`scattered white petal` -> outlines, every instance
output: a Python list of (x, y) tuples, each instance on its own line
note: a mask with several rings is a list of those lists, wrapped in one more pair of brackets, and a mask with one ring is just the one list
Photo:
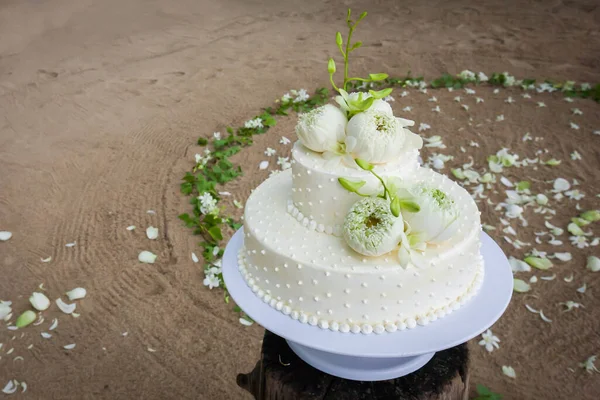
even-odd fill
[(511, 104), (515, 102), (513, 98), (510, 95), (505, 101), (506, 103)]
[(586, 292), (587, 286), (587, 285), (585, 282), (581, 287), (577, 289), (577, 292), (582, 293), (582, 294)]
[(69, 344), (62, 347), (67, 350), (71, 350), (75, 348), (76, 346), (76, 344), (75, 343), (71, 343), (73, 344)]
[(502, 370), (503, 374), (511, 378), (516, 378), (516, 374), (514, 368), (510, 366), (502, 366)]
[(42, 258), (41, 257), (41, 262), (46, 263), (51, 261), (52, 259), (51, 255), (50, 257), (44, 258), (46, 259)]
[(264, 170), (268, 168), (269, 164), (269, 162), (267, 161), (263, 161), (261, 162), (260, 162), (259, 166), (259, 170)]
[(152, 227), (154, 226), (149, 226), (146, 230), (146, 234), (149, 240), (154, 240), (158, 238), (158, 228)]
[(562, 302), (558, 304), (565, 306), (566, 309), (562, 311), (565, 312), (569, 312), (573, 310), (575, 308), (583, 308), (585, 307), (581, 304), (573, 301), (569, 301), (565, 302)]
[(554, 274), (550, 276), (545, 276), (541, 277), (541, 279), (547, 281), (551, 281), (555, 279), (556, 278), (556, 274)]
[(63, 313), (67, 314), (71, 314), (75, 311), (76, 307), (76, 303), (71, 304), (67, 304), (60, 298), (56, 300), (56, 303), (58, 307)]
[(546, 107), (546, 104), (543, 102), (537, 102), (538, 107)]
[(595, 362), (597, 357), (596, 355), (592, 355), (587, 359), (583, 362), (579, 364), (580, 367), (585, 369), (587, 373), (591, 373), (595, 372), (600, 373), (600, 372), (595, 365)]
[(583, 113), (580, 109), (576, 108), (574, 108), (572, 109), (571, 110), (574, 115), (583, 115)]
[(545, 322), (550, 323), (552, 322), (552, 320), (546, 317), (543, 313), (544, 312), (540, 310), (539, 314), (540, 314), (541, 319)]
[(531, 269), (530, 265), (523, 261), (519, 259), (515, 258), (511, 256), (509, 259), (509, 262), (511, 266), (512, 271), (515, 272), (527, 272), (531, 271)]
[(147, 213), (153, 215), (154, 215), (157, 213), (153, 210), (147, 210)]
[(272, 148), (268, 147), (264, 152), (265, 155), (270, 157), (271, 156), (275, 155), (277, 151)]
[(441, 110), (439, 106), (437, 106), (431, 110), (434, 112), (439, 112), (437, 113), (441, 112)]
[(412, 107), (411, 106), (407, 106), (403, 108), (402, 111), (406, 112), (410, 112), (412, 109)]
[(131, 231), (135, 230), (136, 228), (136, 226), (134, 225), (130, 225), (132, 226), (128, 226), (126, 229), (126, 230)]
[(191, 254), (192, 261), (195, 263), (198, 263), (199, 262), (199, 258), (197, 256), (193, 251)]
[(222, 191), (218, 192), (220, 194), (218, 195), (225, 196), (231, 196), (231, 193), (226, 191)]
[(569, 97), (565, 97), (564, 100), (570, 103), (574, 102), (573, 98)]
[(26, 392), (28, 387), (27, 383), (25, 382), (21, 382), (20, 384), (22, 388), (22, 393)]
[(493, 91), (494, 95), (495, 94), (499, 93), (500, 90), (497, 88), (496, 87)]
[(150, 352), (156, 352), (156, 350), (152, 348), (149, 347), (146, 349)]
[(532, 96), (527, 93), (525, 93), (521, 95), (523, 96), (521, 97), (525, 98), (530, 99), (531, 97)]
[(533, 313), (539, 314), (540, 312), (540, 311), (535, 309), (527, 304), (525, 304), (525, 306), (527, 309), (529, 311)]
[(79, 318), (80, 316), (81, 315), (77, 313), (73, 313), (71, 314), (73, 318)]
[(52, 337), (52, 335), (46, 332), (41, 332), (41, 336), (45, 339), (48, 339)]
[(49, 326), (49, 330), (55, 330), (58, 325), (58, 319), (56, 318), (54, 318), (50, 327)]
[(565, 277), (564, 280), (564, 281), (568, 283), (572, 282), (572, 281), (574, 277), (572, 273), (569, 277)]
[(531, 290), (531, 286), (527, 283), (520, 279), (514, 279), (513, 282), (514, 286), (513, 287), (514, 292), (523, 293), (527, 292)]
[(66, 293), (66, 294), (71, 302), (72, 301), (84, 298), (86, 295), (86, 289), (79, 287), (67, 292)]
[(143, 251), (139, 253), (138, 260), (143, 263), (150, 263), (150, 264), (154, 263), (157, 257), (158, 256), (154, 254), (151, 252), (147, 251)]
[(5, 386), (2, 391), (5, 394), (13, 394), (17, 391), (18, 387), (14, 382), (16, 381), (14, 380), (9, 380), (7, 384)]
[(291, 141), (286, 137), (282, 136), (279, 142), (281, 144), (286, 145), (291, 143)]
[(571, 253), (566, 252), (563, 252), (559, 253), (554, 253), (554, 257), (560, 260), (561, 261), (566, 262), (572, 260), (572, 256)]
[(437, 102), (437, 98), (434, 96), (430, 98), (427, 100), (430, 102)]
[(418, 130), (420, 133), (420, 131), (424, 131), (429, 129), (432, 127), (428, 124), (424, 123), (420, 123)]
[(586, 268), (592, 272), (596, 272), (600, 271), (600, 258), (599, 258), (595, 256), (588, 256), (587, 261)]
[(47, 296), (42, 293), (36, 292), (35, 292), (30, 296), (29, 300), (31, 304), (35, 309), (39, 311), (43, 311), (47, 309), (50, 305), (50, 301)]
[(514, 184), (509, 180), (505, 177), (503, 175), (500, 179), (501, 183), (508, 187), (514, 187)]
[(7, 241), (12, 238), (12, 233), (7, 231), (0, 231), (0, 241)]
[(476, 104), (478, 104), (484, 102), (484, 99), (479, 97), (476, 97)]
[(529, 283), (537, 283), (538, 279), (537, 276), (533, 275), (535, 276), (530, 277), (529, 281), (531, 282)]
[(248, 320), (244, 318), (239, 318), (240, 325), (241, 324), (246, 326), (250, 326), (253, 325), (253, 322)]
[(461, 104), (461, 107), (467, 111), (469, 110), (469, 106), (466, 104)]
[(492, 352), (495, 348), (499, 348), (499, 344), (500, 340), (497, 336), (493, 335), (492, 331), (489, 329), (481, 335), (483, 339), (479, 341), (479, 345), (484, 346), (485, 348), (488, 352)]
[(121, 335), (124, 337), (128, 336), (128, 332), (123, 332)]
[(72, 247), (74, 247), (76, 244), (76, 240), (75, 242), (69, 243), (68, 243), (64, 246), (69, 248)]
[(460, 96), (456, 96), (455, 98), (454, 96), (454, 101), (459, 102), (461, 101), (461, 97)]
[(570, 184), (566, 179), (562, 178), (558, 178), (554, 181), (553, 185), (554, 191), (560, 192), (569, 190), (570, 186)]
[(572, 122), (570, 122), (570, 127), (575, 130), (579, 130), (580, 129), (579, 125)]
[(35, 326), (41, 325), (44, 321), (45, 320), (43, 316), (42, 317), (41, 312), (38, 316), (38, 317), (37, 321), (32, 324)]
[(500, 115), (499, 114), (496, 118), (496, 121), (504, 121), (504, 119), (505, 119), (503, 114)]

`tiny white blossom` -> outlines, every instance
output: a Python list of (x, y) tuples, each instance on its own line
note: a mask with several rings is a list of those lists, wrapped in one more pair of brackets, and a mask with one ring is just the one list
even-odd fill
[(587, 359), (583, 362), (578, 365), (582, 368), (583, 368), (589, 373), (595, 372), (600, 373), (600, 372), (595, 365), (595, 360), (596, 362), (597, 357), (596, 355), (592, 355)]
[(523, 137), (522, 139), (524, 143), (526, 141), (531, 141), (532, 139), (532, 138), (529, 132), (527, 132)]
[(581, 90), (589, 90), (591, 89), (591, 85), (588, 83), (581, 83)]
[(404, 92), (401, 92), (400, 96), (403, 97), (407, 96), (409, 93), (406, 91), (402, 91)]
[(437, 106), (431, 110), (434, 112), (438, 112), (438, 114), (441, 110), (439, 106)]
[(202, 155), (201, 155), (197, 153), (195, 155), (195, 160), (197, 164), (201, 162), (202, 160)]
[(538, 107), (546, 107), (546, 104), (543, 102), (537, 102)]
[(384, 101), (389, 102), (395, 102), (395, 98), (393, 96), (389, 95), (387, 97), (383, 98)]
[(420, 123), (418, 130), (419, 131), (423, 131), (427, 130), (431, 128), (431, 126), (425, 123)]
[(285, 93), (282, 97), (281, 99), (282, 103), (286, 103), (290, 101), (291, 101), (292, 97), (291, 97), (290, 93)]
[(244, 125), (244, 127), (250, 129), (263, 128), (262, 119), (259, 117), (256, 118), (251, 120), (246, 121)]
[(583, 115), (583, 113), (580, 109), (576, 108), (574, 108), (572, 109), (571, 110), (574, 115)]
[(476, 104), (478, 104), (484, 102), (484, 99), (480, 97), (476, 97)]
[(430, 102), (436, 102), (438, 101), (436, 97), (434, 96), (430, 98), (427, 100)]
[(479, 147), (479, 143), (478, 143), (474, 141), (470, 141), (469, 145), (472, 147)]
[(219, 287), (220, 283), (220, 281), (217, 275), (211, 274), (210, 274), (206, 276), (203, 282), (204, 285), (209, 287), (209, 289), (211, 289), (215, 287)]
[(278, 159), (277, 164), (280, 165), (281, 169), (283, 170), (291, 168), (291, 164), (289, 161), (289, 157), (278, 157)]
[(480, 82), (484, 82), (488, 81), (489, 78), (488, 77), (485, 73), (481, 72), (480, 73), (479, 71), (478, 76)]
[(582, 249), (590, 246), (589, 245), (587, 238), (584, 236), (570, 236), (569, 238), (571, 242), (572, 245), (578, 247), (576, 248)]
[(504, 119), (505, 119), (503, 114), (500, 115), (499, 114), (496, 118), (496, 121), (504, 121)]
[(506, 103), (511, 104), (515, 102), (513, 98), (510, 95), (505, 101)]
[(545, 82), (541, 84), (540, 84), (538, 89), (536, 90), (539, 92), (546, 92), (544, 91), (551, 92), (558, 90), (552, 86), (554, 85)]
[(496, 87), (493, 91), (494, 95), (495, 94), (499, 93), (500, 90), (497, 88)]
[(523, 98), (530, 99), (531, 97), (532, 96), (527, 93), (525, 93), (523, 94), (522, 95)]
[(467, 111), (469, 110), (469, 106), (466, 104), (461, 104), (461, 107)]
[(565, 194), (569, 199), (574, 200), (581, 200), (581, 199), (586, 196), (578, 190), (577, 189), (571, 190), (565, 192)]
[(273, 149), (269, 147), (265, 150), (264, 154), (268, 156), (272, 156), (276, 154), (276, 150)]
[(206, 215), (211, 213), (216, 210), (217, 205), (217, 201), (212, 196), (209, 192), (205, 192), (201, 195), (197, 197), (200, 202), (200, 210), (202, 214)]
[(581, 160), (582, 158), (580, 153), (576, 151), (573, 151), (570, 155), (571, 159), (574, 160)]
[(221, 138), (221, 133), (219, 132), (215, 132), (214, 131), (213, 136), (216, 140), (220, 140)]
[(297, 93), (297, 95), (295, 99), (292, 101), (295, 103), (302, 102), (308, 100), (309, 98), (310, 97), (305, 89), (300, 89)]
[(579, 130), (580, 129), (579, 125), (576, 124), (572, 122), (570, 122), (570, 127), (575, 130)]
[(292, 142), (286, 137), (284, 137), (282, 136), (279, 142), (281, 144), (286, 145)]
[(479, 345), (486, 347), (485, 348), (488, 352), (492, 352), (495, 346), (495, 348), (499, 348), (499, 344), (500, 340), (497, 336), (493, 335), (492, 331), (489, 329), (484, 333), (482, 335), (482, 339), (479, 343)]
[(454, 101), (459, 102), (461, 101), (461, 97), (460, 96), (456, 96), (455, 98), (454, 96)]
[(410, 112), (412, 109), (412, 107), (411, 106), (407, 106), (403, 108), (402, 111), (406, 112)]
[(476, 80), (476, 76), (475, 73), (469, 70), (463, 70), (462, 72), (458, 74), (458, 77), (464, 80), (471, 81), (472, 81)]
[(467, 94), (474, 94), (477, 92), (474, 90), (469, 88), (465, 88), (466, 95)]

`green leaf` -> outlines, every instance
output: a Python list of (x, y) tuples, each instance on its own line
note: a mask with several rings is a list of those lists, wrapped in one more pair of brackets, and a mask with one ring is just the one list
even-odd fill
[(574, 224), (575, 224), (580, 227), (585, 226), (591, 224), (591, 221), (589, 221), (583, 218), (577, 217), (571, 218), (571, 220)]
[(390, 204), (390, 209), (392, 213), (395, 217), (399, 217), (400, 216), (401, 206), (401, 202), (399, 198), (398, 197), (394, 197)]
[(600, 220), (600, 211), (598, 210), (588, 210), (590, 211), (586, 211), (580, 215), (580, 217), (586, 220), (591, 222), (595, 222)]
[(208, 140), (206, 138), (202, 138), (202, 137), (198, 139), (197, 144), (201, 146), (204, 146), (208, 144)]
[(329, 74), (334, 74), (336, 71), (336, 67), (335, 62), (333, 58), (330, 58), (328, 62), (328, 70)]
[(401, 199), (400, 204), (401, 208), (407, 211), (415, 213), (420, 211), (420, 206), (416, 203), (412, 201), (402, 200)]
[(488, 396), (492, 394), (491, 390), (484, 386), (485, 385), (477, 384), (476, 387), (477, 393), (480, 395), (484, 395)]
[(452, 169), (451, 171), (454, 176), (458, 179), (462, 180), (466, 179), (466, 177), (463, 172), (460, 168), (456, 169)]
[(572, 235), (579, 236), (584, 236), (585, 234), (585, 232), (576, 224), (572, 222), (568, 224), (567, 229)]
[(351, 51), (353, 51), (361, 47), (363, 43), (361, 42), (363, 41), (357, 41), (357, 42), (353, 44), (350, 50)]
[(238, 313), (243, 311), (242, 310), (237, 304), (235, 307), (234, 305), (233, 311)]
[(220, 227), (218, 226), (214, 226), (208, 230), (209, 235), (213, 238), (213, 240), (217, 241), (217, 242), (223, 239), (223, 238)]
[(15, 324), (17, 328), (22, 328), (30, 324), (36, 320), (37, 316), (35, 312), (30, 310), (28, 310), (21, 314), (17, 319)]
[(517, 190), (518, 191), (522, 191), (530, 189), (531, 183), (527, 181), (520, 181), (522, 182), (518, 182), (516, 186)]
[(561, 161), (554, 158), (551, 159), (545, 162), (546, 165), (553, 166), (558, 166), (561, 162)]
[(229, 134), (233, 134), (234, 132), (233, 128), (229, 126), (227, 128), (226, 126), (226, 130)]
[(189, 195), (192, 193), (193, 189), (193, 184), (188, 182), (187, 182), (180, 184), (180, 189), (181, 193), (185, 195)]
[(369, 74), (369, 76), (370, 80), (375, 81), (380, 81), (384, 80), (389, 77), (389, 75), (385, 73), (377, 73), (373, 74)]
[(358, 158), (354, 160), (355, 162), (361, 169), (369, 171), (373, 170), (374, 166), (373, 164), (368, 163), (368, 162)]
[(369, 90), (369, 92), (374, 99), (380, 99), (384, 98), (388, 96), (392, 93), (393, 89), (391, 88), (387, 88), (379, 91)]
[(365, 181), (351, 181), (347, 179), (341, 177), (337, 179), (339, 180), (338, 181), (341, 185), (343, 187), (350, 192), (355, 193), (357, 193), (359, 189), (363, 187), (366, 183)]

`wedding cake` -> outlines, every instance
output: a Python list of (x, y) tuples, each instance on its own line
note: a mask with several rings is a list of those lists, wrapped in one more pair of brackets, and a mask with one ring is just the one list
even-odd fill
[[(300, 323), (343, 333), (381, 334), (428, 324), (456, 310), (474, 295), (483, 281), (483, 259), (480, 253), (480, 212), (468, 192), (445, 176), (419, 166), (418, 155), (422, 139), (408, 129), (415, 122), (393, 116), (391, 105), (382, 100), (391, 90), (350, 93), (333, 86), (341, 94), (335, 98), (339, 107), (329, 104), (300, 115), (296, 129), (298, 140), (292, 148), (292, 167), (269, 178), (255, 189), (246, 203), (244, 215), (244, 244), (238, 255), (238, 263), (241, 274), (253, 292), (267, 304)], [(386, 74), (370, 74), (371, 81), (385, 79)], [(330, 76), (336, 70), (330, 59)]]

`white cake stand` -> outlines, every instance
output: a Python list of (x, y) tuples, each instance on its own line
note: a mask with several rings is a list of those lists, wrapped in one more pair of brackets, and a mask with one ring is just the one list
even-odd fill
[(243, 243), (243, 227), (234, 234), (226, 248), (223, 259), (223, 276), (230, 294), (237, 304), (252, 318), (266, 329), (285, 339), (294, 352), (303, 360), (315, 368), (332, 375), (350, 380), (373, 381), (392, 379), (412, 373), (426, 364), (436, 352), (462, 344), (482, 333), (497, 321), (508, 306), (513, 291), (513, 280), (510, 264), (499, 246), (484, 232), (481, 236), (482, 246), (481, 250), (485, 265), (484, 281), (478, 293), (457, 311), (428, 325), (398, 332), (368, 335), (334, 332), (298, 322), (271, 307), (256, 296), (246, 284), (238, 269), (237, 255)]

